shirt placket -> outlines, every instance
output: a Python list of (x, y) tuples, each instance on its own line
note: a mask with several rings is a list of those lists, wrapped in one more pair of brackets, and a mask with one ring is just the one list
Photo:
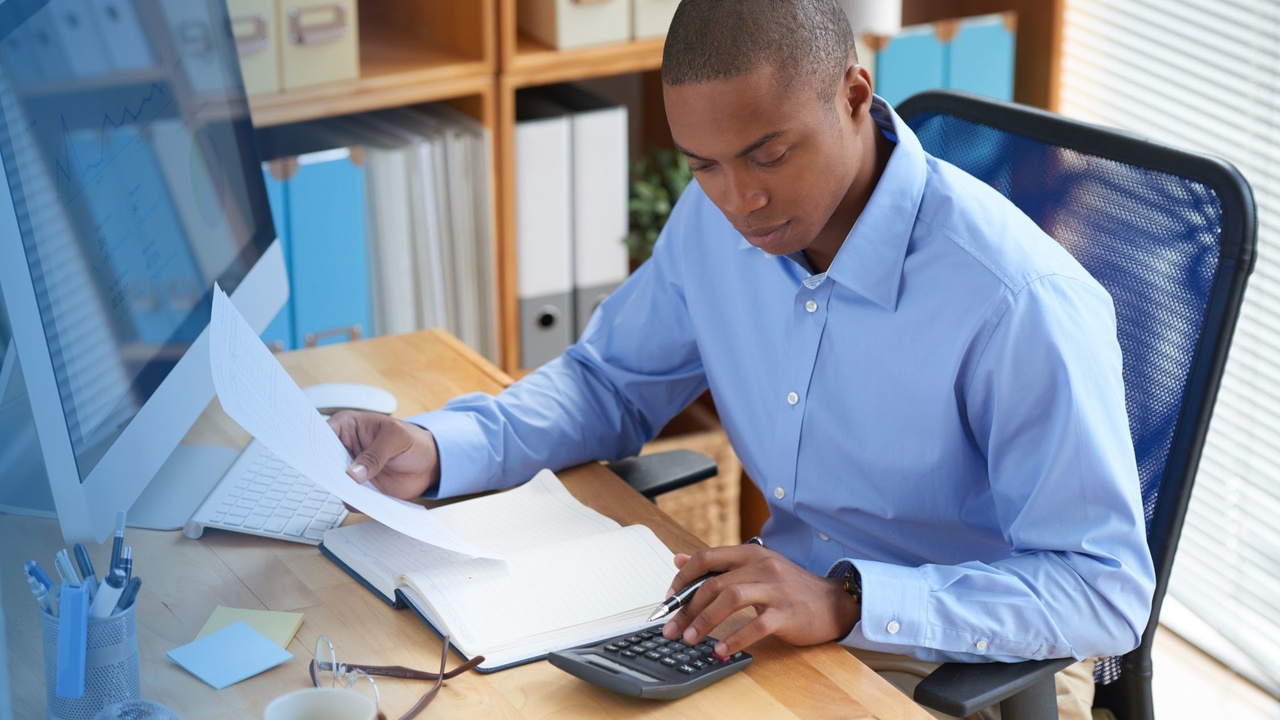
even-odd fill
[(799, 286), (794, 300), (793, 361), (788, 364), (782, 396), (778, 399), (781, 409), (783, 436), (785, 440), (782, 446), (787, 454), (784, 472), (777, 475), (777, 483), (767, 491), (771, 502), (782, 506), (793, 513), (798, 476), (798, 468), (802, 429), (811, 383), (826, 322), (832, 283), (822, 274), (806, 277)]

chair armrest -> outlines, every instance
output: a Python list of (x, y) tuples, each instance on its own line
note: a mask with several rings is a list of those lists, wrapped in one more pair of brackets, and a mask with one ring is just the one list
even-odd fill
[(1054, 674), (1076, 662), (1072, 657), (1014, 663), (945, 663), (916, 686), (914, 700), (927, 707), (958, 717), (966, 717), (1000, 702), (1003, 720), (1057, 718)]
[(681, 449), (630, 458), (611, 463), (606, 466), (644, 496), (652, 500), (659, 495), (715, 476), (718, 470), (715, 461), (703, 453)]

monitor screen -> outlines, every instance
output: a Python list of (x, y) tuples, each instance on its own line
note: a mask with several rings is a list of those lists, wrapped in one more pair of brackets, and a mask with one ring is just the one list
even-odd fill
[(0, 4), (0, 148), (70, 441), (82, 483), (209, 322), (213, 283), (232, 293), (274, 238), (224, 0), (7, 0)]

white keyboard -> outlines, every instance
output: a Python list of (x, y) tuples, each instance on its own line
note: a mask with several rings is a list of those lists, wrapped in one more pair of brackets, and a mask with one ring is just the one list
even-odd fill
[(184, 527), (184, 533), (192, 539), (199, 538), (205, 528), (215, 528), (317, 545), (327, 530), (340, 525), (349, 513), (340, 500), (283, 462), (255, 439), (247, 447)]

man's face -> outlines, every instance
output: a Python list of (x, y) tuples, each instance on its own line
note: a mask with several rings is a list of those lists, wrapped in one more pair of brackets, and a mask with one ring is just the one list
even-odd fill
[(739, 77), (723, 81), (664, 87), (665, 108), (675, 144), (688, 159), (693, 172), (708, 197), (751, 244), (774, 255), (792, 254), (808, 248), (830, 220), (838, 205), (850, 192), (862, 151), (858, 146), (851, 106), (839, 87), (832, 86), (829, 98), (822, 101), (808, 84), (778, 84), (771, 68), (765, 67)]

